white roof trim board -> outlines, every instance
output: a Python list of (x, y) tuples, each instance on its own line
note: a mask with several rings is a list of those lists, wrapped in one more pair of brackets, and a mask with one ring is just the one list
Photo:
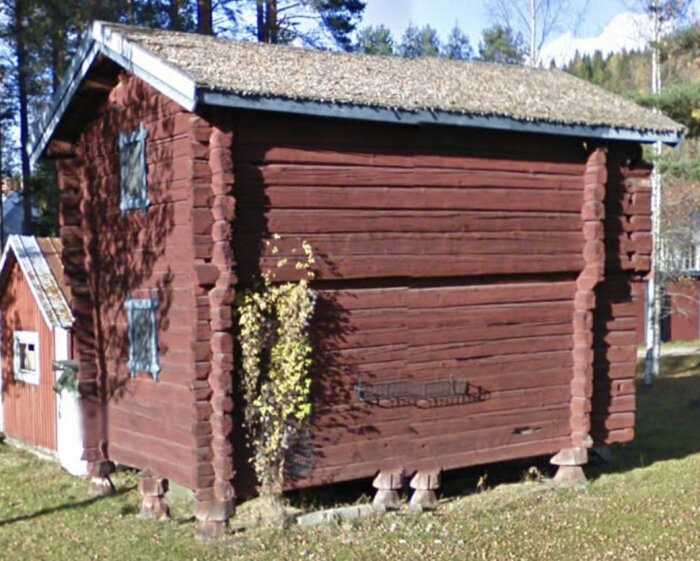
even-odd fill
[[(200, 104), (252, 110), (273, 111), (317, 116), (411, 124), (436, 124), (647, 143), (658, 141), (677, 146), (682, 140), (683, 128), (662, 116), (653, 117), (664, 122), (660, 127), (614, 119), (593, 124), (584, 122), (557, 122), (534, 115), (473, 112), (468, 108), (456, 111), (441, 109), (442, 96), (455, 94), (437, 94), (431, 99), (431, 90), (420, 81), (412, 84), (414, 95), (437, 102), (432, 108), (385, 106), (376, 106), (377, 98), (367, 104), (367, 96), (378, 83), (387, 84), (381, 69), (392, 69), (400, 74), (404, 69), (429, 69), (442, 62), (393, 60), (388, 58), (308, 51), (274, 45), (253, 45), (175, 32), (158, 31), (100, 22), (94, 22), (73, 61), (51, 105), (38, 125), (27, 150), (33, 164), (38, 160), (65, 114), (69, 104), (100, 53), (143, 80), (190, 111), (195, 111)], [(482, 77), (502, 75), (504, 83), (498, 82), (500, 87), (530, 76), (539, 84), (538, 99), (546, 105), (549, 80), (576, 90), (585, 90), (598, 98), (629, 107), (636, 106), (600, 89), (562, 73), (543, 76), (546, 71), (473, 63), (461, 63), (469, 66), (456, 68), (452, 62), (444, 62), (452, 77), (458, 76), (456, 85), (472, 72), (467, 85)], [(267, 72), (255, 62), (284, 60), (307, 66), (307, 81), (300, 90), (298, 84), (260, 74), (260, 81), (253, 74)], [(353, 82), (342, 73), (329, 82), (329, 95), (322, 94), (325, 86), (323, 73), (347, 64), (350, 73), (368, 68), (365, 78), (375, 86)], [(517, 84), (502, 95), (520, 99), (530, 99), (525, 84)], [(225, 68), (232, 70), (232, 82), (222, 79), (219, 84), (216, 79)], [(573, 97), (570, 102), (553, 106), (565, 112), (577, 101)], [(299, 91), (311, 93), (305, 99), (298, 97)], [(312, 76), (318, 86), (308, 85)]]
[(67, 300), (45, 258), (44, 254), (35, 237), (18, 235), (9, 235), (0, 263), (0, 276), (4, 285), (8, 272), (8, 263), (10, 252), (14, 255), (32, 292), (34, 298), (48, 326), (52, 329), (56, 327), (68, 328), (72, 326), (74, 319)]

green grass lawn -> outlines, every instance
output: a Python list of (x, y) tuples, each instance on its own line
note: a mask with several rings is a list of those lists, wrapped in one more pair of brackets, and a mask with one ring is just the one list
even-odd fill
[[(585, 489), (557, 491), (544, 481), (505, 483), (475, 494), (473, 474), (446, 476), (445, 483), (451, 494), (442, 498), (438, 512), (419, 515), (403, 512), (346, 523), (309, 528), (295, 527), (285, 532), (249, 529), (215, 542), (196, 542), (190, 504), (172, 501), (173, 520), (161, 523), (137, 519), (139, 501), (134, 473), (123, 472), (114, 477), (119, 494), (108, 498), (89, 497), (86, 481), (69, 477), (56, 466), (5, 445), (0, 445), (0, 560), (72, 560), (93, 559), (116, 560), (262, 560), (333, 559), (366, 561), (371, 559), (450, 560), (484, 559), (495, 560), (700, 560), (700, 360), (696, 357), (668, 357), (663, 363), (667, 373), (652, 390), (640, 386), (638, 437), (633, 444), (613, 449), (618, 460), (611, 466), (595, 464), (586, 469), (593, 479)], [(501, 467), (486, 467), (477, 472), (495, 475)]]

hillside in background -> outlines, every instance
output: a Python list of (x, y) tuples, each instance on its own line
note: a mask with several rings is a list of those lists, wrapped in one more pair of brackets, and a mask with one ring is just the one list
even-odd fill
[[(665, 149), (658, 163), (662, 176), (661, 242), (669, 261), (663, 264), (670, 277), (684, 276), (690, 262), (692, 268), (699, 269), (700, 233), (697, 229), (696, 211), (700, 210), (700, 24), (695, 24), (683, 30), (667, 36), (661, 46), (662, 91), (655, 95), (650, 94), (651, 72), (651, 54), (648, 49), (629, 52), (625, 51), (604, 56), (599, 50), (592, 55), (576, 55), (565, 71), (649, 107), (654, 107), (687, 127), (686, 139), (680, 149)], [(647, 147), (646, 158), (651, 161), (654, 157), (651, 147)]]
[[(643, 94), (648, 94), (650, 90), (651, 73), (650, 68), (651, 53), (647, 49), (643, 50), (626, 51), (605, 55), (600, 50), (591, 55), (576, 53), (572, 61), (564, 67), (565, 71), (617, 93), (634, 97)], [(663, 40), (661, 52), (662, 87), (667, 88), (689, 83), (700, 82), (700, 25), (694, 25), (684, 30), (670, 35)]]

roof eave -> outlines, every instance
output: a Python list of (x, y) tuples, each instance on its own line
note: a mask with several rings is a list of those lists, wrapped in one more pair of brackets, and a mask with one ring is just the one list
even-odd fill
[(682, 141), (683, 133), (678, 131), (645, 131), (629, 128), (617, 128), (606, 126), (572, 125), (521, 120), (498, 116), (467, 115), (442, 111), (413, 111), (327, 102), (294, 100), (280, 97), (244, 96), (239, 94), (198, 88), (193, 78), (181, 70), (165, 62), (162, 58), (127, 39), (116, 30), (100, 22), (95, 22), (87, 34), (49, 107), (34, 129), (35, 133), (26, 147), (32, 166), (40, 158), (64, 117), (70, 103), (100, 53), (137, 76), (190, 111), (194, 111), (199, 103), (210, 105), (244, 109), (406, 124), (438, 124), (499, 130), (646, 143), (660, 142), (677, 147)]
[(27, 149), (32, 167), (38, 161), (63, 118), (70, 102), (88, 73), (98, 54), (102, 54), (146, 82), (190, 111), (194, 110), (197, 104), (196, 85), (194, 80), (185, 73), (169, 65), (157, 56), (136, 44), (125, 39), (120, 33), (101, 22), (94, 22), (86, 36), (49, 107), (37, 124)]
[(51, 103), (34, 127), (30, 140), (26, 147), (31, 165), (34, 166), (47, 146), (64, 115), (70, 102), (80, 86), (81, 82), (88, 72), (99, 52), (99, 47), (89, 34), (84, 39), (62, 81)]
[[(51, 329), (58, 327), (67, 329), (72, 327), (74, 319), (67, 300), (55, 281), (41, 249), (35, 237), (10, 234), (0, 260), (0, 286), (4, 286), (9, 272), (8, 266), (10, 253), (12, 253), (23, 274), (35, 301), (47, 325)], [(40, 257), (41, 261), (40, 268), (38, 272), (28, 256), (29, 250)], [(51, 284), (50, 291), (41, 285), (41, 278)], [(55, 294), (61, 300), (57, 302), (52, 301), (50, 294)]]
[(328, 117), (413, 125), (444, 125), (469, 127), (516, 132), (523, 132), (630, 142), (649, 143), (661, 142), (671, 146), (678, 146), (682, 141), (684, 133), (676, 131), (645, 131), (628, 128), (577, 124), (573, 125), (534, 121), (524, 121), (508, 117), (462, 114), (443, 111), (421, 110), (414, 111), (355, 105), (351, 104), (296, 100), (278, 97), (245, 96), (233, 93), (210, 90), (199, 90), (198, 95), (199, 104), (251, 110), (288, 113), (311, 116)]

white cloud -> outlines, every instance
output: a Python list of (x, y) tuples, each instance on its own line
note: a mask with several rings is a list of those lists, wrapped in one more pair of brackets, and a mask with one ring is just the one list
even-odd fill
[(649, 17), (639, 13), (625, 12), (617, 15), (598, 36), (591, 37), (577, 38), (569, 31), (548, 43), (542, 48), (540, 58), (544, 66), (548, 66), (553, 59), (558, 67), (565, 65), (573, 59), (577, 51), (581, 54), (592, 54), (598, 50), (605, 56), (625, 49), (629, 51), (644, 48), (651, 38), (651, 21)]

